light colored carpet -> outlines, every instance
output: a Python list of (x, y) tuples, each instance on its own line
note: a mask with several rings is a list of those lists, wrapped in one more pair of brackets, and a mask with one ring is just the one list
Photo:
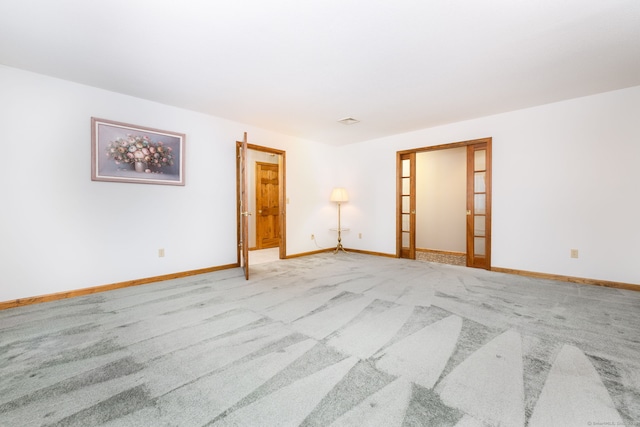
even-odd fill
[(0, 426), (329, 426), (554, 426), (637, 425), (640, 415), (640, 292), (533, 279), (461, 267), (363, 255), (327, 253), (255, 265), (251, 280), (244, 281), (240, 268), (0, 312)]

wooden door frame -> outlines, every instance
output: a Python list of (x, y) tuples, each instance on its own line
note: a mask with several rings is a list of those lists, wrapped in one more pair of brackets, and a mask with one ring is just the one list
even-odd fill
[[(248, 143), (247, 149), (279, 155), (281, 160), (278, 164), (279, 176), (279, 199), (280, 213), (279, 217), (280, 235), (279, 259), (286, 259), (286, 171), (286, 152), (282, 150)], [(238, 240), (238, 253), (237, 257), (238, 261), (238, 265), (240, 265), (240, 249), (239, 245), (240, 239), (240, 213), (238, 210), (237, 232)], [(236, 166), (236, 185), (239, 190), (240, 184), (240, 171)], [(237, 205), (239, 206), (240, 194), (238, 189), (237, 194)], [(242, 142), (236, 142), (236, 151), (241, 143)]]
[[(462, 141), (451, 143), (399, 151), (396, 154), (397, 171), (396, 218), (396, 257), (401, 258), (402, 248), (402, 223), (401, 225), (402, 217), (402, 181), (401, 160), (403, 156), (425, 152), (442, 150), (463, 147), (480, 144), (486, 144), (487, 158), (486, 192), (487, 196), (486, 205), (487, 227), (486, 231), (487, 235), (486, 246), (486, 262), (485, 269), (491, 270), (491, 223), (492, 212), (491, 208), (492, 204), (492, 181), (491, 177), (492, 165), (492, 137), (478, 139)], [(415, 237), (415, 227), (412, 227), (412, 233)], [(467, 195), (469, 192), (469, 188), (467, 188)], [(413, 194), (414, 199), (416, 194)], [(413, 244), (415, 247), (415, 240)]]

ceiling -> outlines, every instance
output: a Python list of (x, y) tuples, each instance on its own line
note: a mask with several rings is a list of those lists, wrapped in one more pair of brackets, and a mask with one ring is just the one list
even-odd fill
[[(303, 0), (0, 0), (0, 64), (27, 70), (204, 113), (327, 144), (346, 144), (587, 95), (640, 85), (640, 1), (636, 0)], [(347, 126), (337, 122), (344, 117), (355, 117), (360, 123)]]

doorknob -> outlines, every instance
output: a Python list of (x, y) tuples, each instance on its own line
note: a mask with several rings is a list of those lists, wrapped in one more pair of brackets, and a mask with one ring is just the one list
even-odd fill
[(258, 210), (258, 214), (259, 212), (261, 215), (262, 211), (263, 210)]
[(467, 210), (466, 213), (467, 216), (471, 215), (471, 210)]
[(250, 216), (251, 214), (250, 212), (246, 211), (247, 212), (242, 212), (241, 215), (246, 216)]

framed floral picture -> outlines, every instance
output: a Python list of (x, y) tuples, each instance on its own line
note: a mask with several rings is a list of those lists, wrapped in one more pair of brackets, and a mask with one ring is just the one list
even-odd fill
[(149, 128), (95, 118), (91, 118), (92, 139), (91, 160), (92, 181), (103, 181), (154, 184), (175, 185), (185, 185), (184, 174), (184, 163), (185, 135), (178, 133)]

